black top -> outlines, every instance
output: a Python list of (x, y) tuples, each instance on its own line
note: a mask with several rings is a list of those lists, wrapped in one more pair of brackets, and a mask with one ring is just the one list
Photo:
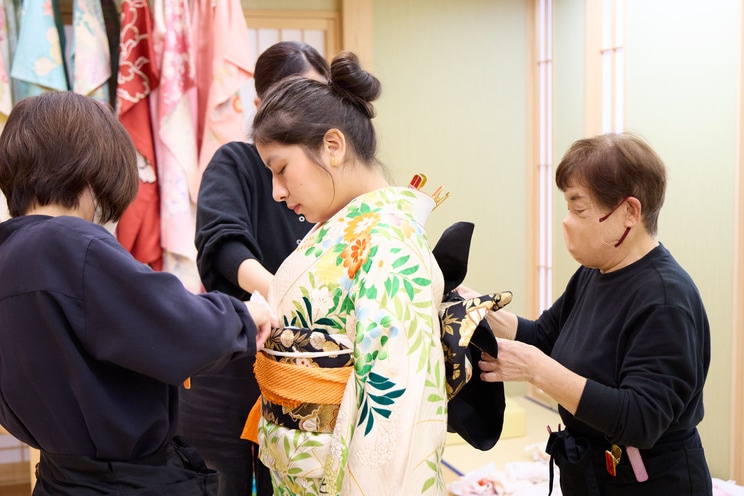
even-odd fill
[(177, 408), (177, 385), (197, 371), (223, 366), (229, 358), (255, 353), (255, 326), (243, 302), (222, 293), (195, 295), (187, 291), (174, 275), (154, 271), (134, 259), (105, 228), (75, 217), (52, 217), (36, 215), (9, 219), (0, 225), (0, 423), (15, 437), (32, 446), (54, 454), (83, 455), (112, 460), (129, 460), (152, 454), (172, 439)]
[(536, 346), (569, 369), (588, 379), (575, 416), (560, 408), (560, 414), (567, 428), (576, 434), (592, 437), (604, 437), (608, 442), (649, 449), (666, 435), (693, 428), (703, 419), (703, 389), (710, 362), (710, 329), (703, 303), (694, 282), (664, 246), (659, 245), (639, 261), (606, 275), (595, 269), (580, 267), (568, 283), (565, 293), (534, 322), (520, 318), (516, 339)]
[(296, 247), (312, 226), (286, 206), (285, 202), (276, 202), (272, 195), (272, 177), (252, 144), (244, 142), (230, 142), (220, 147), (204, 171), (199, 192), (196, 225), (197, 264), (203, 284), (208, 291), (218, 290), (245, 300), (250, 296), (238, 286), (237, 273), (240, 263), (247, 259), (257, 259), (269, 272), (274, 273), (284, 260)]

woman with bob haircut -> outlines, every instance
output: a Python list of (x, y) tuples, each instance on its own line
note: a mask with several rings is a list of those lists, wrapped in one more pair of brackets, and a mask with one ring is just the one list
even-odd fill
[(273, 322), (265, 302), (244, 302), (220, 293), (193, 295), (172, 274), (155, 272), (132, 257), (100, 223), (117, 221), (135, 196), (138, 180), (134, 145), (111, 109), (89, 98), (68, 91), (25, 98), (14, 107), (0, 136), (0, 188), (6, 197), (12, 218), (0, 225), (0, 422), (13, 436), (41, 451), (33, 495), (95, 495), (106, 494), (189, 495), (216, 494), (217, 476), (182, 438), (174, 436), (179, 385), (189, 376), (259, 350)]

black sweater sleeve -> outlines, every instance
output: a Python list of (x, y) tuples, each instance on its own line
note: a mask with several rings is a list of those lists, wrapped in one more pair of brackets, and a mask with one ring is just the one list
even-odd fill
[(250, 295), (239, 287), (237, 277), (238, 268), (245, 259), (255, 259), (273, 274), (286, 257), (293, 251), (312, 225), (289, 209), (284, 202), (277, 202), (273, 199), (271, 173), (265, 166), (253, 145), (245, 142), (231, 142), (218, 149), (203, 175), (197, 206), (196, 233), (197, 263), (202, 282), (208, 291), (220, 291), (241, 299), (247, 299)]
[(208, 291), (217, 290), (244, 299), (248, 297), (247, 293), (238, 286), (237, 271), (241, 262), (247, 259), (261, 260), (262, 256), (257, 239), (256, 212), (252, 211), (256, 205), (260, 196), (261, 178), (259, 174), (271, 174), (264, 167), (255, 149), (249, 143), (231, 142), (219, 148), (205, 170), (201, 181), (197, 207), (196, 230), (197, 265), (203, 284)]
[(590, 436), (601, 436), (612, 442), (646, 448), (652, 446), (666, 434), (695, 427), (703, 416), (702, 393), (710, 361), (710, 332), (706, 313), (698, 291), (690, 277), (660, 245), (640, 261), (615, 272), (603, 274), (594, 269), (580, 268), (569, 282), (563, 295), (535, 321), (519, 318), (516, 339), (534, 345), (569, 369), (586, 378), (587, 382), (574, 416), (560, 408), (561, 417), (567, 427)]

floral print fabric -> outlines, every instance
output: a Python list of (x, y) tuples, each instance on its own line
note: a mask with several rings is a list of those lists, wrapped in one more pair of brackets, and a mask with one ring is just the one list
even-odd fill
[(327, 409), (302, 406), (284, 411), (304, 428), (289, 428), (262, 417), (258, 427), (262, 461), (271, 469), (276, 495), (381, 495), (446, 494), (440, 464), (446, 433), (447, 404), (443, 359), (437, 310), (442, 298), (443, 279), (429, 248), (423, 224), (435, 204), (429, 196), (409, 188), (385, 188), (360, 196), (327, 222), (317, 225), (278, 270), (269, 292), (269, 300), (284, 326), (315, 330), (305, 337), (295, 332), (276, 331), (266, 344), (270, 358), (303, 367), (324, 366), (319, 349), (332, 356), (335, 350), (351, 349), (352, 371), (335, 419), (330, 419), (333, 432), (313, 432), (308, 426), (328, 424)]

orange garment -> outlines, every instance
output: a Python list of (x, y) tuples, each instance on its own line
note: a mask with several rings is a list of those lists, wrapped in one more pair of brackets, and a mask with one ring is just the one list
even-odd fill
[[(292, 364), (274, 361), (266, 357), (264, 353), (257, 353), (254, 368), (254, 373), (262, 393), (267, 400), (273, 403), (288, 407), (296, 407), (304, 403), (327, 404), (339, 405), (343, 397), (345, 387), (352, 370), (352, 366), (336, 368), (305, 367)], [(258, 423), (260, 418), (262, 397), (259, 397), (248, 417), (241, 438), (258, 443)]]

